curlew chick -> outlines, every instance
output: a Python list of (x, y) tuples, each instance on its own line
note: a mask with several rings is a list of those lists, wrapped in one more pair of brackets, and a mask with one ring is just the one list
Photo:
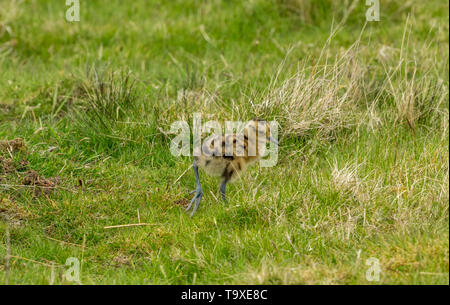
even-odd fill
[(192, 191), (195, 195), (185, 210), (188, 211), (192, 208), (191, 217), (195, 214), (199, 206), (203, 193), (199, 177), (198, 167), (202, 168), (209, 176), (222, 176), (222, 181), (220, 185), (220, 191), (223, 201), (226, 202), (226, 187), (227, 183), (240, 177), (240, 174), (252, 163), (258, 160), (263, 156), (266, 145), (266, 141), (270, 141), (278, 145), (278, 142), (271, 136), (269, 124), (265, 121), (258, 119), (254, 119), (245, 125), (244, 129), (242, 134), (237, 134), (214, 135), (209, 137), (203, 142), (201, 155), (194, 157), (193, 168), (197, 186), (195, 191)]

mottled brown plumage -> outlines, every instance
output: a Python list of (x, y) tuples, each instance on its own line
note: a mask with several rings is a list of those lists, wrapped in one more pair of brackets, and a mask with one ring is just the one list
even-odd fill
[[(266, 128), (269, 125), (265, 122), (251, 121), (245, 128), (243, 134), (239, 135), (234, 134), (220, 135), (215, 135), (208, 138), (204, 141), (202, 148), (202, 155), (195, 158), (196, 164), (208, 174), (214, 176), (221, 176), (225, 179), (230, 180), (235, 180), (247, 167), (251, 163), (261, 158), (261, 151), (256, 144), (261, 137), (257, 134), (256, 130), (261, 130), (266, 133)], [(263, 140), (267, 139), (264, 136)], [(260, 146), (264, 144), (263, 142)]]
[(191, 216), (195, 213), (202, 196), (202, 191), (198, 175), (198, 167), (202, 168), (209, 176), (222, 176), (222, 182), (220, 186), (220, 190), (223, 200), (226, 201), (225, 192), (227, 183), (235, 180), (241, 176), (241, 175), (250, 164), (260, 159), (264, 154), (267, 140), (277, 143), (270, 135), (270, 128), (268, 123), (262, 120), (254, 119), (245, 125), (243, 132), (239, 134), (214, 135), (209, 137), (203, 142), (201, 155), (194, 157), (194, 172), (196, 176), (197, 184), (196, 194), (186, 210), (190, 209), (194, 201), (197, 199), (197, 203), (194, 208)]

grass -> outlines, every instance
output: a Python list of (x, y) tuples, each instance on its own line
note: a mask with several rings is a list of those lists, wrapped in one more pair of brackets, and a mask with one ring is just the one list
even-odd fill
[[(366, 22), (364, 1), (304, 0), (204, 1), (81, 1), (81, 22), (66, 22), (64, 1), (13, 1), (0, 6), (0, 177), (0, 257), (0, 277), (12, 284), (71, 284), (64, 276), (66, 258), (75, 257), (81, 261), (81, 283), (93, 284), (449, 284), (449, 201), (448, 2), (384, 1), (380, 4), (381, 22)], [(189, 169), (192, 159), (170, 155), (170, 124), (178, 119), (192, 123), (193, 112), (201, 112), (203, 120), (247, 120), (255, 116), (278, 120), (281, 145), (277, 167), (263, 168), (256, 166), (228, 188), (229, 204), (219, 201), (218, 179), (200, 173), (205, 195), (196, 216), (191, 219), (182, 209), (188, 202), (196, 180)], [(381, 271), (380, 282), (369, 282), (366, 277), (369, 258), (379, 259)], [(138, 219), (151, 225), (106, 229), (105, 226), (138, 223)], [(5, 238), (8, 225), (10, 244)]]

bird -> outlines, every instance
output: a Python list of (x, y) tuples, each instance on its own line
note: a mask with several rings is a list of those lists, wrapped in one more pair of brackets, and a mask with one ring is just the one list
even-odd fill
[(196, 181), (196, 189), (189, 194), (196, 193), (184, 211), (192, 210), (190, 218), (196, 213), (203, 195), (203, 191), (199, 176), (199, 167), (210, 176), (220, 176), (222, 179), (219, 188), (222, 199), (226, 204), (226, 189), (227, 183), (235, 181), (246, 169), (249, 165), (262, 158), (264, 150), (266, 146), (266, 141), (270, 141), (278, 146), (278, 141), (271, 135), (269, 123), (259, 118), (254, 118), (245, 125), (242, 134), (237, 134), (213, 135), (209, 137), (203, 142), (200, 155), (194, 157), (193, 165), (193, 169)]

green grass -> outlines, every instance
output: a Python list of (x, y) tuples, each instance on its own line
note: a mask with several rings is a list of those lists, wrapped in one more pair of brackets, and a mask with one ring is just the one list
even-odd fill
[[(67, 257), (76, 257), (82, 262), (81, 283), (90, 284), (449, 284), (449, 157), (448, 106), (449, 32), (448, 2), (380, 1), (381, 22), (366, 23), (364, 1), (304, 0), (204, 1), (81, 1), (81, 22), (66, 22), (64, 1), (3, 1), (0, 7), (0, 140), (23, 139), (27, 146), (14, 152), (0, 145), (0, 258), (0, 281), (5, 280), (7, 247), (10, 252), (9, 284), (71, 284), (63, 276)], [(255, 116), (278, 120), (281, 143), (278, 164), (272, 168), (251, 167), (242, 179), (228, 187), (229, 203), (219, 201), (218, 180), (200, 173), (205, 194), (197, 214), (192, 219), (181, 209), (191, 198), (187, 193), (195, 187), (194, 174), (188, 169), (193, 159), (170, 155), (170, 124), (178, 119), (192, 123), (193, 112), (201, 112), (203, 120), (247, 120)], [(24, 179), (31, 169), (37, 172), (41, 179), (59, 177), (55, 191), (39, 192)], [(367, 258), (378, 258), (382, 272), (378, 283), (366, 281)], [(107, 226), (136, 223), (140, 220), (151, 226), (103, 229)], [(8, 219), (9, 246), (4, 219)]]

